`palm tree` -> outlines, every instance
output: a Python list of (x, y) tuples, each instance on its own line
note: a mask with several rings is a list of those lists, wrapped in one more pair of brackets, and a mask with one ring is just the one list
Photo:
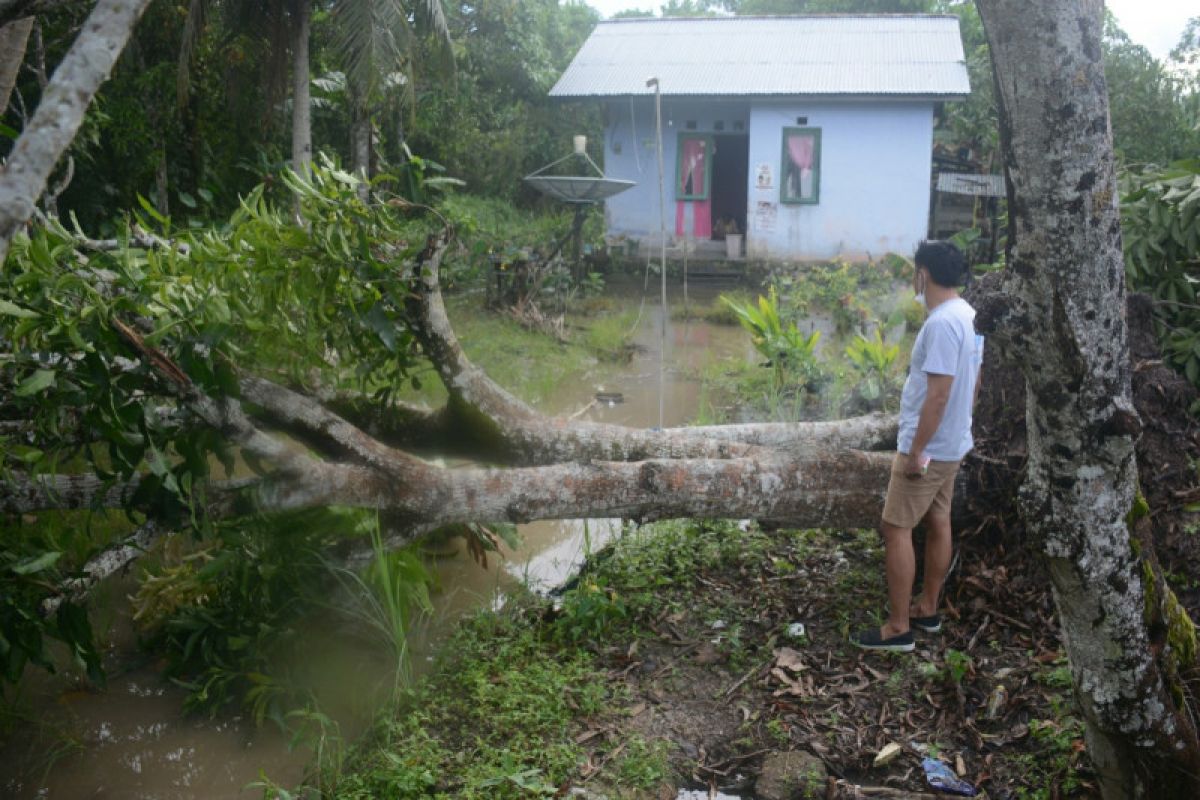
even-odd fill
[[(301, 172), (312, 159), (309, 46), (312, 0), (238, 0), (216, 4), (229, 30), (253, 30), (263, 39), (267, 49), (263, 77), (269, 108), (286, 96), (289, 54), (291, 63), (292, 127), (292, 168)], [(189, 92), (193, 58), (201, 37), (205, 32), (215, 0), (190, 0), (178, 61), (177, 94), (181, 105), (185, 104)]]
[[(402, 90), (410, 102), (414, 97), (414, 55), (418, 36), (431, 35), (438, 45), (439, 67), (452, 68), (449, 29), (441, 0), (339, 0), (334, 9), (336, 28), (335, 43), (344, 65), (352, 110), (351, 139), (352, 166), (356, 173), (368, 179), (372, 174), (371, 162), (373, 117), (380, 100), (391, 90)], [(359, 194), (365, 199), (369, 190), (364, 182)]]
[[(371, 160), (373, 117), (378, 103), (397, 88), (413, 99), (413, 56), (419, 35), (434, 36), (442, 69), (452, 66), (449, 28), (440, 0), (339, 0), (334, 3), (335, 45), (345, 70), (351, 110), (351, 159), (354, 171), (369, 179), (372, 173)], [(300, 172), (312, 160), (309, 46), (312, 0), (239, 0), (219, 5), (228, 25), (237, 30), (258, 29), (269, 49), (264, 77), (269, 96), (282, 94), (288, 53), (291, 57), (292, 91), (292, 168)], [(193, 56), (215, 0), (191, 0), (180, 53), (177, 91), (182, 103), (187, 96)], [(365, 184), (361, 192), (365, 200), (367, 190)]]

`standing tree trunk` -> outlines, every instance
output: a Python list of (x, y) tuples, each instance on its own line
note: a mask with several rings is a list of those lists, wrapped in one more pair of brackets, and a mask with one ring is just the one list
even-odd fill
[(16, 83), (17, 76), (25, 55), (28, 38), (34, 22), (34, 17), (26, 17), (0, 27), (0, 117), (6, 112), (11, 93)]
[(311, 22), (311, 0), (296, 0), (293, 48), (293, 93), (292, 146), (292, 169), (303, 175), (312, 159), (309, 41)]
[(155, 194), (156, 200), (155, 204), (158, 212), (164, 216), (169, 216), (170, 212), (169, 201), (169, 189), (168, 166), (165, 141), (160, 144), (155, 170)]
[(1046, 558), (1086, 733), (1087, 746), (1106, 798), (1200, 797), (1200, 748), (1177, 673), (1195, 663), (1194, 629), (1130, 534), (1138, 492), (1133, 440), (1141, 426), (1131, 401), (1121, 231), (1101, 45), (1103, 4), (1098, 0), (978, 0), (993, 60), (1008, 188), (1010, 231), (1004, 292), (981, 300), (979, 327), (1015, 352), (1027, 378), (1028, 470), (1022, 489), (1022, 513), (1029, 533)]
[(351, 126), (352, 170), (362, 181), (358, 190), (359, 197), (364, 203), (368, 201), (370, 193), (368, 182), (370, 178), (371, 124), (371, 117), (365, 101), (352, 91), (352, 122)]
[(5, 260), (12, 238), (31, 218), (36, 200), (42, 195), (49, 175), (65, 150), (69, 147), (98, 88), (108, 75), (150, 0), (99, 0), (84, 25), (84, 32), (76, 40), (56, 70), (32, 118), (12, 149), (4, 170), (0, 175), (0, 265)]

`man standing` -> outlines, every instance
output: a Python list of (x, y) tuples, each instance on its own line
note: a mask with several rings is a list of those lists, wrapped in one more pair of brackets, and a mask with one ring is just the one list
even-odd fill
[[(869, 629), (853, 633), (850, 642), (865, 649), (907, 652), (914, 650), (913, 627), (932, 633), (940, 631), (939, 597), (952, 555), (950, 510), (954, 482), (961, 460), (972, 447), (972, 413), (982, 355), (982, 338), (974, 332), (975, 310), (959, 296), (956, 287), (964, 284), (969, 274), (962, 253), (950, 242), (921, 242), (915, 254), (914, 290), (930, 313), (915, 339), (909, 373), (902, 392), (897, 453), (891, 473), (882, 519), (889, 603), (889, 617), (881, 629)], [(911, 530), (924, 518), (927, 529), (923, 594), (912, 599), (915, 565)]]

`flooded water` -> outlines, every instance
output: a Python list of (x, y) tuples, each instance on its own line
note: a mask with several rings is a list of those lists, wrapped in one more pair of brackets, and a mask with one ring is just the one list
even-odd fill
[[(109, 687), (104, 693), (78, 690), (69, 676), (50, 678), (33, 676), (22, 684), (22, 695), (9, 701), (9, 715), (24, 718), (0, 751), (0, 798), (152, 798), (166, 800), (194, 798), (242, 798), (262, 795), (252, 784), (264, 776), (283, 787), (299, 784), (313, 753), (307, 746), (290, 747), (289, 739), (269, 723), (259, 727), (243, 714), (227, 713), (212, 718), (182, 716), (183, 691), (160, 678), (161, 664), (130, 660), (134, 647), (129, 619), (118, 613), (101, 624), (108, 650)], [(696, 417), (701, 389), (697, 373), (711, 359), (756, 357), (741, 328), (664, 319), (656, 285), (651, 285), (635, 336), (638, 351), (628, 365), (596, 364), (569, 382), (540, 409), (550, 414), (583, 412), (579, 418), (639, 427), (682, 425)], [(619, 533), (619, 520), (536, 522), (520, 526), (522, 545), (515, 551), (506, 551), (485, 570), (451, 543), (433, 563), (439, 586), (433, 615), (412, 637), (415, 672), (428, 662), (446, 630), (463, 614), (481, 606), (499, 607), (507, 593), (524, 582), (541, 591), (561, 584), (587, 555)], [(328, 621), (312, 620), (303, 672), (310, 677), (322, 711), (338, 721), (341, 737), (350, 741), (368, 726), (392, 674), (385, 653), (356, 640), (348, 640)], [(710, 303), (719, 290), (711, 286), (691, 286), (688, 300), (698, 306)], [(105, 586), (114, 609), (133, 587), (129, 581)], [(641, 304), (641, 283), (623, 293), (635, 304)], [(623, 403), (595, 402), (595, 394), (620, 395)], [(682, 305), (681, 287), (672, 286), (669, 306)]]

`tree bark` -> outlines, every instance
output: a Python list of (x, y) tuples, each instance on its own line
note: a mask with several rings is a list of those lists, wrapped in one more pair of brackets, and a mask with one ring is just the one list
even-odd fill
[(170, 216), (168, 166), (165, 141), (158, 150), (155, 172), (155, 185), (156, 207), (159, 213), (165, 216)]
[(370, 159), (371, 117), (364, 100), (360, 98), (352, 90), (351, 95), (352, 119), (351, 124), (352, 172), (362, 181), (358, 188), (358, 196), (364, 203), (369, 201), (370, 193)]
[(312, 159), (309, 43), (311, 23), (311, 0), (296, 0), (293, 32), (293, 93), (292, 146), (292, 170), (303, 175)]
[(99, 0), (83, 27), (82, 31), (56, 71), (34, 115), (14, 146), (4, 171), (0, 176), (0, 265), (4, 262), (12, 237), (31, 219), (37, 198), (42, 195), (51, 172), (65, 150), (69, 147), (98, 88), (106, 80), (140, 17), (151, 0)]
[(26, 50), (29, 35), (34, 23), (34, 17), (27, 17), (7, 24), (0, 28), (0, 117), (6, 112), (11, 94), (15, 84)]
[(1171, 676), (1195, 662), (1194, 631), (1175, 616), (1181, 637), (1152, 640), (1150, 629), (1174, 596), (1146, 604), (1142, 561), (1131, 546), (1130, 521), (1138, 489), (1133, 439), (1141, 426), (1131, 400), (1118, 198), (1101, 49), (1103, 6), (1099, 0), (978, 0), (994, 65), (1011, 223), (1003, 293), (981, 303), (978, 325), (1014, 351), (1027, 380), (1028, 466), (1021, 492), (1021, 510), (1026, 527), (1046, 558), (1086, 732), (1088, 748), (1106, 798), (1200, 797), (1200, 746), (1183, 694)]

